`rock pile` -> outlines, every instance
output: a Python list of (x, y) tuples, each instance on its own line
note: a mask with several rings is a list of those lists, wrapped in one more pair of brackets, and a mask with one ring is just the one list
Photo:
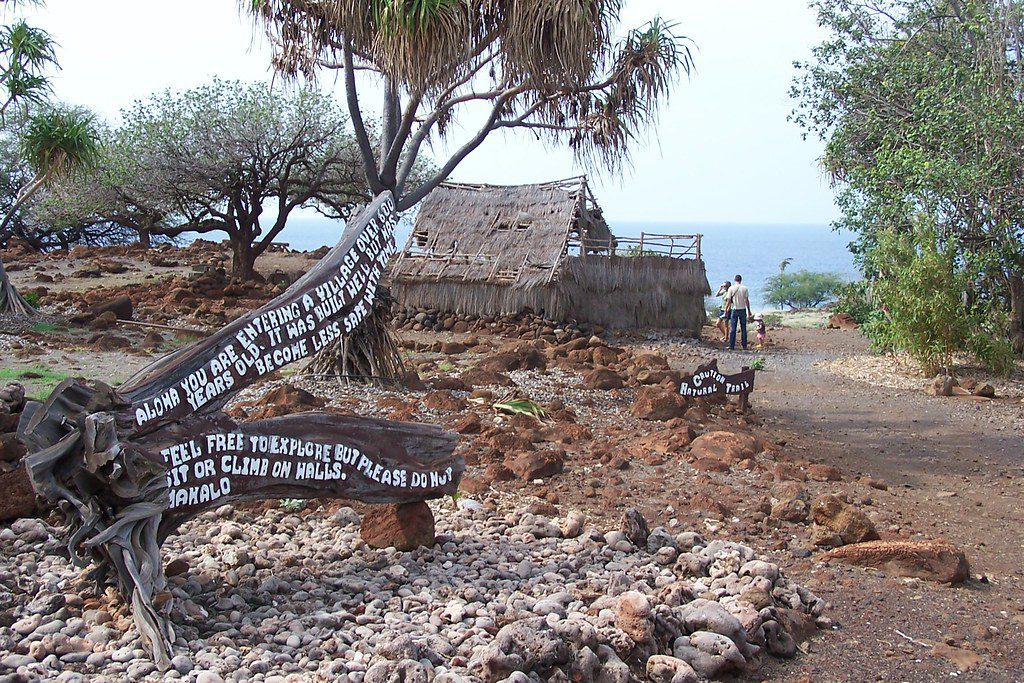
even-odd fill
[(488, 316), (479, 316), (441, 311), (436, 309), (408, 308), (398, 312), (392, 322), (397, 329), (417, 331), (450, 331), (456, 333), (481, 332), (517, 337), (523, 339), (531, 339), (542, 338), (561, 343), (571, 339), (603, 333), (603, 328), (572, 321), (554, 321), (537, 314), (527, 311), (515, 314)]
[(26, 399), (24, 387), (19, 383), (13, 382), (0, 387), (0, 491), (4, 492), (0, 499), (0, 522), (6, 521), (33, 514), (36, 506), (36, 498), (23, 463), (26, 448), (16, 438), (16, 430)]
[(225, 506), (190, 523), (165, 544), (177, 637), (173, 670), (161, 675), (144, 656), (124, 605), (94, 594), (91, 584), (70, 563), (55, 530), (39, 520), (22, 520), (0, 532), (0, 583), (18, 588), (0, 599), (0, 673), (65, 681), (83, 675), (95, 681), (185, 679), (203, 681), (267, 679), (276, 676), (376, 683), (386, 681), (627, 681), (635, 678), (679, 682), (752, 670), (768, 656), (794, 656), (797, 639), (828, 623), (824, 603), (744, 545), (654, 528), (636, 546), (623, 531), (597, 532), (577, 511), (560, 520), (509, 510), (491, 510), (462, 499), (455, 511), (449, 502), (433, 505), (439, 535), (436, 546), (408, 552), (371, 549), (360, 540), (357, 515), (347, 507), (332, 513), (298, 515), (280, 508), (255, 513)]

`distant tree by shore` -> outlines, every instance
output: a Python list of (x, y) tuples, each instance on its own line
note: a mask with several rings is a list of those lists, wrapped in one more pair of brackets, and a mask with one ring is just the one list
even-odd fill
[[(793, 272), (782, 269), (780, 263), (780, 272), (766, 279), (764, 289), (764, 299), (774, 305), (781, 307), (789, 307), (793, 309), (814, 308), (834, 299), (844, 283), (843, 279), (835, 273), (817, 272), (802, 270)], [(790, 265), (784, 261), (785, 266)]]
[[(1006, 368), (1004, 346), (1024, 351), (1024, 146), (1024, 1), (964, 2), (957, 0), (885, 0), (875, 3), (852, 3), (841, 0), (814, 1), (821, 25), (831, 32), (810, 63), (802, 64), (792, 92), (800, 101), (793, 119), (826, 142), (824, 165), (837, 188), (842, 217), (836, 225), (858, 235), (852, 247), (866, 281), (873, 283), (870, 303), (877, 310), (875, 340), (882, 345), (926, 349), (936, 337), (928, 331), (945, 316), (957, 317), (957, 338), (944, 335), (940, 346), (974, 354), (984, 362)], [(935, 305), (928, 324), (906, 325), (903, 295), (910, 290), (921, 309)], [(925, 282), (944, 291), (914, 291), (915, 283)]]

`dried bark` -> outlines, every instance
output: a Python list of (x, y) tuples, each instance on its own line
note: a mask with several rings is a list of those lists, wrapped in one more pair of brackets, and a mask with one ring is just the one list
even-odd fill
[(10, 314), (22, 316), (33, 316), (37, 311), (22, 296), (13, 285), (3, 265), (2, 259), (0, 259), (0, 314)]

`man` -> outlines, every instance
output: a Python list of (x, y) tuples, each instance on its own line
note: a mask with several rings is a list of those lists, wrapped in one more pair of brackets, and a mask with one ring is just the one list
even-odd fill
[(747, 337), (747, 323), (749, 308), (749, 292), (746, 286), (742, 285), (742, 275), (735, 275), (735, 283), (729, 290), (726, 296), (727, 308), (730, 312), (729, 350), (735, 350), (737, 326), (739, 325), (742, 331), (741, 338), (742, 348), (746, 351), (748, 342)]

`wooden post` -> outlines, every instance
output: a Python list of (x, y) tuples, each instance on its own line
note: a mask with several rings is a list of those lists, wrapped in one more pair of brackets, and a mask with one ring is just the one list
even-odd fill
[[(746, 413), (749, 409), (749, 390), (739, 394), (738, 406), (741, 413)], [(740, 372), (746, 372), (750, 370), (750, 366), (743, 366)]]

